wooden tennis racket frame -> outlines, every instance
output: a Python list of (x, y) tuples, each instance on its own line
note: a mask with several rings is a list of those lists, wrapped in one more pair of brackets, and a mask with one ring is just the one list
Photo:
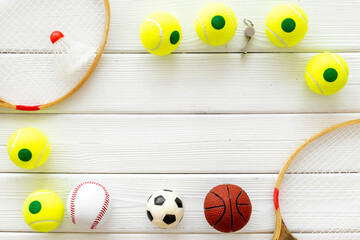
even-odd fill
[(352, 125), (360, 124), (360, 119), (356, 119), (358, 120), (353, 120), (337, 124), (322, 131), (313, 136), (302, 144), (289, 158), (285, 164), (280, 172), (275, 186), (273, 199), (274, 201), (275, 210), (276, 218), (276, 222), (275, 231), (273, 236), (273, 240), (297, 240), (288, 229), (285, 224), (282, 218), (279, 205), (279, 191), (281, 183), (289, 167), (298, 154), (307, 146), (314, 141), (323, 136), (335, 130)]
[(97, 66), (100, 60), (104, 50), (107, 41), (110, 25), (110, 15), (111, 17), (110, 5), (109, 0), (104, 0), (105, 14), (105, 21), (104, 30), (102, 38), (101, 43), (98, 49), (98, 52), (91, 66), (85, 75), (79, 83), (70, 91), (66, 94), (60, 98), (52, 102), (41, 105), (33, 106), (15, 105), (8, 102), (0, 98), (0, 107), (2, 107), (19, 110), (26, 111), (36, 111), (45, 109), (63, 101), (64, 100), (69, 97), (79, 89), (89, 78), (90, 77)]

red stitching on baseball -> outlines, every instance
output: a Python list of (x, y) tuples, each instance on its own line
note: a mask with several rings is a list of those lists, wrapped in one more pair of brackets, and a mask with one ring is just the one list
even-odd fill
[(101, 210), (91, 227), (91, 229), (95, 229), (97, 225), (98, 225), (102, 218), (105, 214), (109, 204), (110, 200), (109, 194), (104, 186), (98, 183), (91, 181), (88, 181), (84, 182), (75, 187), (70, 202), (70, 212), (71, 218), (73, 223), (76, 224), (75, 217), (75, 200), (77, 195), (80, 188), (81, 187), (87, 184), (92, 184), (96, 185), (100, 187), (104, 190), (105, 194), (105, 200)]
[(82, 183), (75, 187), (75, 188), (72, 195), (70, 202), (70, 212), (71, 218), (73, 223), (76, 224), (75, 217), (75, 200), (78, 192), (81, 186), (82, 186), (88, 182), (84, 182)]
[(103, 217), (105, 214), (109, 205), (110, 199), (109, 193), (108, 192), (104, 186), (98, 183), (94, 182), (94, 184), (100, 187), (104, 190), (105, 194), (105, 200), (101, 210), (100, 211), (92, 226), (91, 225), (91, 229), (95, 229), (100, 222)]

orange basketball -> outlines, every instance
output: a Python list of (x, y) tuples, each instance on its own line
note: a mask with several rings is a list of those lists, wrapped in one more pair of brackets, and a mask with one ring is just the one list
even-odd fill
[(207, 195), (204, 202), (204, 211), (206, 219), (211, 226), (217, 230), (226, 233), (239, 231), (241, 229), (249, 222), (251, 216), (252, 208), (251, 202), (246, 192), (240, 187), (235, 185), (229, 184), (225, 184), (223, 185), (219, 185), (213, 188)]

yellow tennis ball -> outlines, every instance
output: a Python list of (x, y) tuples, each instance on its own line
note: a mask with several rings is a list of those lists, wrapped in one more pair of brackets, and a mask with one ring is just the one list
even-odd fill
[(307, 32), (308, 28), (308, 19), (306, 14), (303, 9), (298, 6), (294, 4), (281, 4), (272, 9), (268, 15), (266, 19), (266, 25), (265, 29), (267, 36), (272, 43), (278, 46), (283, 47), (290, 47), (295, 45), (299, 43), (305, 36)]
[(39, 130), (34, 128), (27, 127), (20, 129), (13, 133), (8, 142), (7, 149), (10, 159), (18, 166), (22, 168), (28, 169), (32, 169), (40, 166), (45, 163), (47, 159), (50, 152), (50, 145), (46, 135)]
[(204, 6), (199, 12), (195, 20), (195, 28), (198, 36), (203, 42), (212, 46), (217, 46), (222, 45), (230, 41), (234, 36), (237, 29), (237, 20), (235, 15), (232, 9), (228, 6), (220, 2), (214, 2)]
[(51, 191), (47, 190), (42, 190), (31, 193), (25, 201), (23, 205), (23, 214), (25, 222), (30, 226), (33, 230), (41, 232), (48, 232), (53, 230), (57, 228), (60, 224), (64, 216), (64, 206), (62, 201), (58, 195)]
[(175, 50), (179, 45), (181, 41), (182, 33), (181, 27), (179, 21), (172, 15), (168, 13), (164, 12), (156, 12), (149, 15), (143, 22), (141, 26), (140, 33), (140, 38), (143, 45), (150, 53), (161, 56), (169, 54)]
[(307, 83), (311, 90), (318, 94), (329, 95), (336, 93), (342, 89), (346, 84), (348, 79), (349, 71), (348, 66), (346, 62), (342, 57), (337, 54), (331, 53), (321, 53), (312, 58), (308, 64), (306, 68), (305, 77)]

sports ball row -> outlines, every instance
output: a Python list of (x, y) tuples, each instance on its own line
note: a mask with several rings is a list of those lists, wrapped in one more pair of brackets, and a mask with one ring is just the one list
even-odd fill
[[(227, 233), (239, 231), (249, 222), (251, 216), (252, 208), (251, 202), (247, 194), (241, 187), (230, 184), (224, 184), (215, 187), (209, 191), (204, 202), (204, 211), (205, 217), (210, 226), (221, 232)], [(86, 181), (75, 186), (69, 194), (66, 205), (67, 211), (73, 223), (84, 228), (91, 229), (95, 229), (99, 227), (104, 223), (111, 213), (111, 207), (112, 203), (111, 196), (106, 187), (99, 183), (91, 181)], [(23, 214), (25, 222), (34, 230), (40, 232), (49, 232), (57, 228), (61, 223), (64, 217), (65, 208), (63, 202), (57, 194), (48, 190), (39, 190), (29, 195), (23, 205)], [(149, 220), (156, 226), (160, 228), (168, 229), (173, 227), (180, 223), (184, 216), (184, 203), (179, 194), (172, 190), (166, 189), (153, 193), (148, 199), (146, 205), (146, 214)]]
[[(266, 19), (266, 27), (265, 32), (271, 42), (280, 47), (290, 47), (299, 43), (306, 35), (308, 28), (308, 19), (305, 11), (295, 4), (282, 4), (275, 7), (268, 15)], [(213, 46), (219, 46), (225, 44), (231, 40), (235, 35), (238, 25), (236, 16), (232, 9), (226, 4), (219, 2), (214, 2), (206, 5), (199, 11), (195, 19), (195, 29), (198, 36), (204, 43)], [(149, 15), (142, 23), (140, 31), (140, 38), (143, 45), (149, 52), (160, 56), (169, 54), (175, 50), (181, 42), (182, 32), (181, 26), (177, 18), (169, 13), (165, 12), (156, 12)]]

